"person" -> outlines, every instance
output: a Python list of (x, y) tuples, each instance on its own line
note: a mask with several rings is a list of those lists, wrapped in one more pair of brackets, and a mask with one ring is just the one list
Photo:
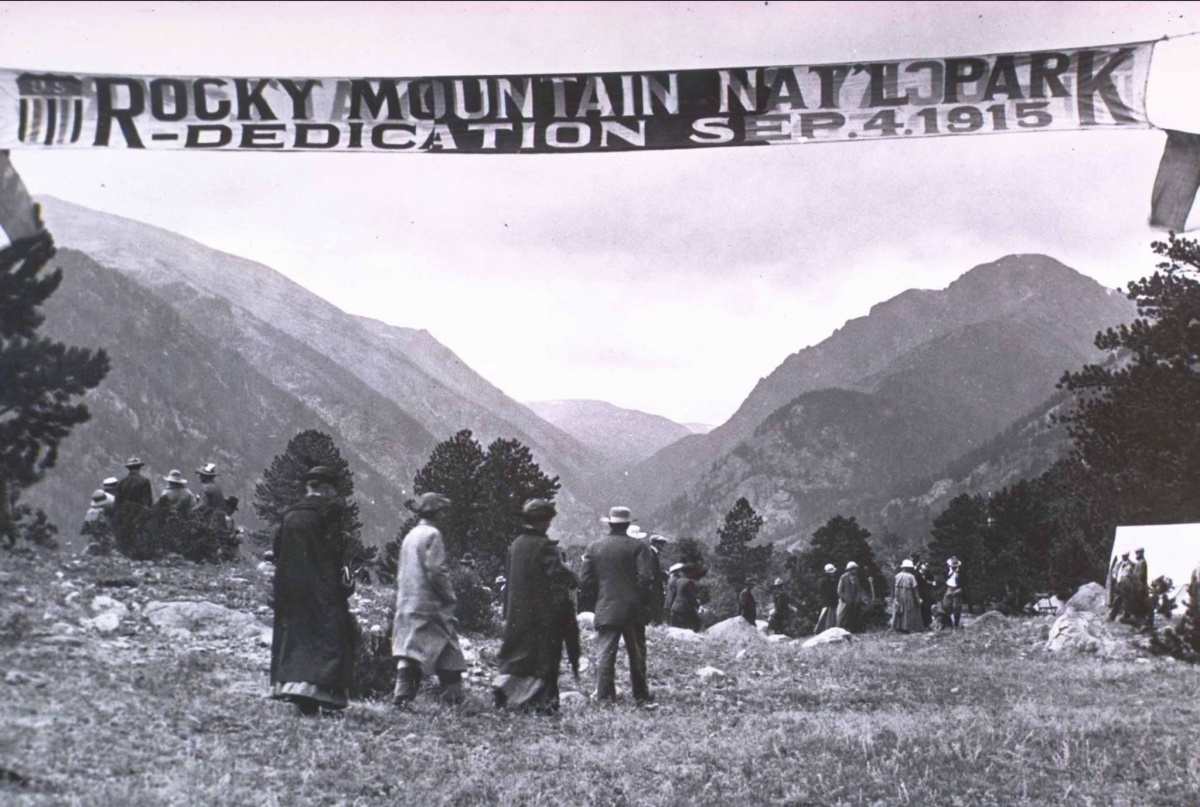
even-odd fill
[(116, 492), (119, 481), (116, 477), (108, 477), (103, 480), (101, 489), (105, 494), (106, 499), (103, 505), (106, 515), (110, 522), (113, 518), (116, 499)]
[(753, 592), (754, 581), (747, 580), (739, 594), (739, 615), (752, 626), (757, 626), (757, 604)]
[(115, 492), (114, 512), (119, 517), (129, 517), (139, 515), (154, 504), (153, 488), (149, 479), (141, 474), (141, 470), (146, 464), (139, 458), (135, 456), (129, 458), (125, 464), (129, 474), (118, 482)]
[(670, 579), (667, 589), (665, 608), (668, 614), (669, 625), (698, 632), (701, 626), (699, 612), (698, 586), (687, 565), (677, 562), (669, 570)]
[(1125, 618), (1130, 614), (1132, 595), (1132, 580), (1133, 564), (1129, 557), (1130, 552), (1126, 551), (1122, 555), (1117, 565), (1116, 574), (1115, 592), (1108, 614), (1108, 621), (1113, 621), (1119, 616)]
[(220, 521), (223, 527), (227, 514), (226, 498), (220, 485), (216, 482), (217, 472), (217, 466), (213, 463), (208, 463), (196, 471), (199, 476), (201, 490), (199, 496), (197, 496), (196, 511), (208, 513), (210, 518)]
[(107, 523), (108, 519), (107, 511), (105, 505), (107, 501), (107, 497), (105, 493), (102, 489), (96, 489), (91, 496), (89, 507), (85, 514), (84, 521), (84, 529), (82, 534), (87, 534), (89, 530), (97, 528)]
[(858, 575), (858, 564), (853, 561), (849, 561), (837, 585), (837, 593), (838, 601), (836, 611), (836, 626), (852, 633), (860, 630), (862, 590)]
[(396, 706), (405, 708), (414, 700), (424, 677), (436, 674), (441, 686), (441, 700), (455, 705), (466, 700), (461, 678), (467, 667), (458, 639), (455, 612), (457, 600), (450, 578), (443, 538), (437, 526), (452, 503), (450, 499), (437, 492), (422, 493), (412, 507), (420, 520), (403, 538), (398, 564), (396, 608), (393, 629), (393, 656), (397, 658), (397, 678), (393, 701)]
[(963, 593), (961, 577), (961, 564), (957, 557), (951, 557), (947, 561), (946, 589), (942, 603), (944, 614), (950, 626), (956, 631), (960, 626), (963, 603)]
[(196, 503), (196, 497), (187, 487), (187, 481), (179, 470), (173, 469), (163, 479), (168, 483), (168, 487), (159, 497), (156, 507), (184, 516), (189, 515)]
[(632, 519), (629, 508), (615, 505), (601, 521), (609, 525), (609, 534), (589, 545), (584, 553), (581, 580), (581, 593), (586, 604), (594, 603), (594, 622), (598, 646), (597, 699), (612, 701), (616, 699), (615, 666), (619, 645), (623, 640), (629, 663), (632, 693), (637, 706), (651, 706), (653, 699), (648, 687), (646, 649), (639, 637), (644, 636), (646, 611), (653, 587), (653, 572), (649, 546), (626, 534)]
[(662, 565), (661, 552), (668, 540), (663, 536), (658, 534), (654, 534), (649, 536), (649, 542), (654, 580), (647, 623), (658, 625), (664, 622), (664, 609), (666, 578)]
[(824, 568), (825, 575), (820, 581), (818, 589), (818, 600), (821, 610), (814, 632), (818, 634), (837, 625), (837, 615), (839, 604), (839, 597), (838, 593), (839, 583), (836, 566), (831, 563), (827, 563)]
[(773, 582), (771, 588), (773, 598), (772, 609), (767, 628), (768, 632), (775, 634), (790, 635), (789, 631), (792, 614), (790, 600), (784, 588), (784, 581), (780, 578), (776, 578)]
[(1128, 557), (1128, 553), (1120, 556), (1114, 552), (1113, 557), (1111, 561), (1106, 580), (1106, 606), (1111, 607), (1115, 601), (1117, 592), (1118, 576), (1122, 559)]
[(904, 559), (894, 582), (894, 607), (892, 625), (893, 629), (901, 633), (920, 632), (924, 627), (921, 611), (923, 601), (918, 591), (918, 584), (913, 561), (909, 559)]
[(356, 624), (347, 602), (354, 591), (354, 576), (347, 566), (344, 526), (344, 506), (335, 489), (335, 472), (325, 466), (315, 466), (302, 476), (306, 495), (286, 510), (274, 539), (274, 626), (271, 655), (271, 698), (294, 703), (302, 715), (315, 715), (321, 710), (340, 710), (348, 705), (356, 644)]
[(1150, 593), (1148, 573), (1148, 565), (1142, 548), (1136, 549), (1131, 571), (1130, 604), (1129, 611), (1134, 620), (1140, 624), (1152, 624), (1153, 618), (1150, 600)]
[(546, 534), (557, 512), (553, 503), (543, 499), (530, 499), (522, 508), (523, 530), (509, 548), (504, 634), (497, 660), (499, 671), (492, 683), (496, 706), (552, 713), (559, 709), (559, 674), (564, 648), (576, 681), (579, 673), (580, 636), (570, 592), (579, 585), (575, 574), (563, 564), (558, 544)]
[(933, 621), (933, 589), (934, 583), (930, 566), (927, 562), (922, 561), (917, 567), (916, 573), (917, 589), (917, 594), (920, 600), (921, 618), (924, 629), (932, 628)]

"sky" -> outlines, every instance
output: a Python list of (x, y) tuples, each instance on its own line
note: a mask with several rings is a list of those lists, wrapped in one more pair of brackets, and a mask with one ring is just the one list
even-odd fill
[[(686, 422), (721, 424), (786, 356), (826, 338), (848, 320), (908, 288), (943, 288), (971, 267), (1014, 253), (1045, 253), (1115, 289), (1154, 271), (1148, 201), (1166, 136), (1152, 129), (673, 151), (545, 155), (183, 153), (111, 151), (15, 152), (12, 160), (30, 190), (170, 229), (212, 247), (262, 262), (349, 312), (427, 331), (516, 400), (597, 399)], [(934, 57), (1102, 45), (1174, 37), (1200, 30), (1200, 5), (1188, 3), (770, 3), (0, 3), (0, 68), (169, 75), (409, 76), (688, 69)], [(1175, 94), (1154, 96), (1148, 98), (1152, 122), (1200, 113)]]

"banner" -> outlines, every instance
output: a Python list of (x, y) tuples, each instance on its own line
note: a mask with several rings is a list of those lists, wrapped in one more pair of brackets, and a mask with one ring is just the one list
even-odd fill
[(1148, 126), (1144, 101), (1153, 42), (1111, 46), (976, 56), (813, 65), (667, 71), (396, 78), (334, 78), (98, 75), (0, 70), (0, 149), (145, 149), (506, 153), (547, 153), (702, 148)]
[(43, 228), (38, 209), (26, 189), (23, 182), (12, 165), (7, 151), (0, 151), (0, 228), (10, 243), (36, 235)]

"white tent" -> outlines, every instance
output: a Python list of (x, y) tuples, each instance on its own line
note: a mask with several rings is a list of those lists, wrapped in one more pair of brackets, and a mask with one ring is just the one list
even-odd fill
[(1163, 575), (1171, 579), (1174, 585), (1171, 594), (1181, 608), (1186, 601), (1186, 589), (1193, 571), (1200, 562), (1200, 522), (1191, 524), (1123, 526), (1117, 528), (1109, 565), (1109, 569), (1113, 559), (1126, 552), (1134, 559), (1136, 549), (1144, 549), (1149, 582)]

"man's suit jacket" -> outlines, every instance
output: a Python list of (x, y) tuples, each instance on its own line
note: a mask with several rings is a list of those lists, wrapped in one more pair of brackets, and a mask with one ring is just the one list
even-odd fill
[(586, 602), (594, 602), (595, 627), (623, 627), (645, 624), (647, 606), (652, 596), (653, 584), (653, 571), (650, 546), (627, 535), (610, 535), (590, 544), (584, 554), (581, 578), (581, 593)]

